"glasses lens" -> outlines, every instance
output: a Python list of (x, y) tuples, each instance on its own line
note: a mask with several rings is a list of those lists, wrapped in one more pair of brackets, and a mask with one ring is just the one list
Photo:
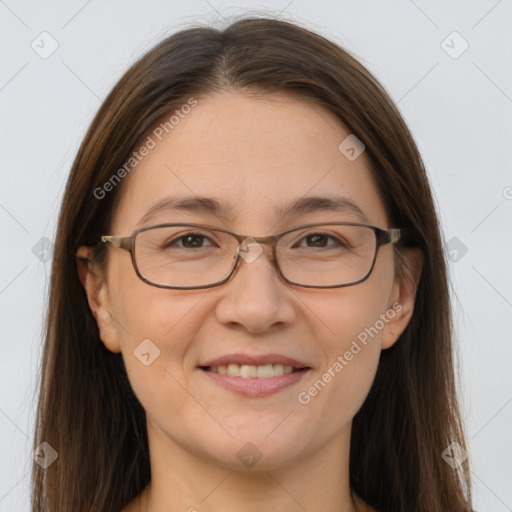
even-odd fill
[(135, 259), (139, 272), (149, 281), (154, 284), (179, 287), (195, 287), (213, 284), (226, 278), (230, 273), (236, 261), (236, 254), (237, 240), (229, 234), (211, 229), (201, 228), (190, 226), (162, 226), (141, 231), (136, 235), (135, 246)]
[(295, 230), (284, 235), (277, 244), (277, 256), (282, 274), (290, 281), (298, 284), (314, 286), (332, 286), (348, 284), (364, 278), (370, 272), (376, 252), (376, 237), (374, 232), (371, 228), (363, 226), (339, 225), (329, 225), (325, 225)]

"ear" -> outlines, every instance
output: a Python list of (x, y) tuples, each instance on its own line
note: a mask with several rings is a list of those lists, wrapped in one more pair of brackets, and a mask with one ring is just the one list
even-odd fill
[(424, 260), (422, 251), (417, 248), (411, 248), (407, 249), (400, 249), (399, 258), (399, 263), (402, 267), (399, 271), (395, 279), (389, 301), (388, 308), (386, 315), (388, 319), (382, 333), (382, 349), (390, 348), (398, 339), (407, 326), (413, 314), (416, 294), (423, 267)]
[(120, 344), (118, 339), (115, 321), (110, 312), (108, 290), (106, 281), (99, 268), (95, 268), (92, 262), (93, 248), (85, 246), (80, 246), (76, 253), (77, 261), (77, 268), (80, 281), (86, 293), (90, 309), (97, 323), (101, 340), (109, 351), (116, 353), (121, 352)]

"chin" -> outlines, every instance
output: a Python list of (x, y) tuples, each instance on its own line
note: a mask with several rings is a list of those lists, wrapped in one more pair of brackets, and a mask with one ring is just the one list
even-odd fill
[(246, 431), (242, 429), (231, 431), (233, 437), (224, 436), (213, 445), (211, 444), (212, 438), (208, 440), (208, 446), (204, 446), (204, 451), (212, 461), (233, 471), (265, 471), (281, 469), (295, 462), (307, 450), (305, 438), (300, 431), (292, 432), (288, 430), (278, 431), (279, 429), (269, 435), (267, 430), (256, 432), (252, 428)]

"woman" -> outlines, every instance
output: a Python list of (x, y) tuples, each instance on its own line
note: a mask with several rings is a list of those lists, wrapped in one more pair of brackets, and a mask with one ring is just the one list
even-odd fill
[(437, 216), (423, 163), (406, 125), (383, 88), (349, 53), (318, 35), (287, 21), (245, 18), (220, 31), (199, 26), (174, 34), (152, 49), (128, 70), (102, 105), (79, 150), (68, 181), (60, 215), (53, 267), (35, 446), (45, 443), (59, 455), (51, 464), (33, 464), (33, 510), (64, 511), (336, 511), (472, 511), (469, 470), (455, 389), (447, 276)]

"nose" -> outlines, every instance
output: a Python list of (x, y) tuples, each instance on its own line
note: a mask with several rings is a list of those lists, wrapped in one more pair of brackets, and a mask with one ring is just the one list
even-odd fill
[[(216, 314), (219, 321), (226, 325), (235, 325), (243, 326), (249, 333), (262, 333), (276, 326), (283, 326), (292, 323), (296, 316), (296, 310), (293, 303), (293, 295), (288, 285), (281, 277), (271, 255), (271, 247), (264, 245), (255, 245), (251, 250), (242, 252), (235, 273), (219, 290), (222, 295), (216, 307)], [(255, 257), (253, 250), (259, 251)]]

